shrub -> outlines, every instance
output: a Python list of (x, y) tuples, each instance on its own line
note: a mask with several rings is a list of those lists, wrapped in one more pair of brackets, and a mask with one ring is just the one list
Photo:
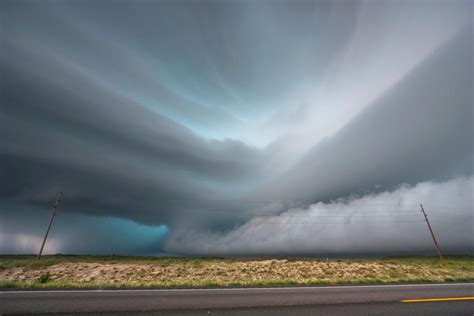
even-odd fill
[(46, 273), (42, 273), (38, 278), (38, 281), (41, 283), (46, 283), (48, 282), (50, 278), (50, 273), (48, 272), (44, 272)]

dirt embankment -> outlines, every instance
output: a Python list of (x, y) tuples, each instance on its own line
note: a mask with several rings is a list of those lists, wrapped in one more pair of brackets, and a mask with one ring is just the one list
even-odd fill
[(443, 281), (447, 279), (469, 278), (474, 279), (474, 272), (470, 270), (457, 269), (437, 268), (427, 265), (396, 263), (361, 262), (300, 260), (237, 260), (233, 261), (205, 261), (201, 262), (197, 261), (162, 264), (156, 263), (112, 263), (64, 262), (41, 268), (35, 268), (30, 266), (22, 267), (4, 267), (0, 269), (0, 281), (31, 282), (37, 282), (43, 275), (48, 274), (47, 282), (100, 283), (135, 283), (139, 284), (156, 283), (195, 284), (206, 282), (214, 282), (222, 284), (243, 283), (265, 281), (277, 281), (291, 280), (298, 283), (313, 282), (317, 280), (323, 280), (340, 282), (358, 280), (393, 280), (402, 278), (409, 279), (425, 278), (435, 281)]

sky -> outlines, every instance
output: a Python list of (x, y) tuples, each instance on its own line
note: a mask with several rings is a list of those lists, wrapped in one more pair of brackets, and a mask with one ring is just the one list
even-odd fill
[(8, 0), (0, 2), (0, 254), (38, 252), (54, 198), (59, 190), (63, 195), (44, 253), (89, 254), (261, 256), (356, 256), (398, 254), (434, 254), (433, 243), (419, 206), (423, 204), (444, 253), (474, 254), (473, 192), (474, 186), (473, 4), (469, 1), (305, 1), (267, 0), (185, 1), (40, 1)]

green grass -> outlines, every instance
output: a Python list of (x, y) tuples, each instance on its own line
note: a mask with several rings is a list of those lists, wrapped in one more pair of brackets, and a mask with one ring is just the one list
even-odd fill
[(47, 267), (56, 264), (66, 262), (108, 263), (128, 263), (151, 264), (159, 264), (164, 265), (184, 262), (194, 264), (199, 264), (205, 262), (212, 262), (231, 261), (236, 259), (221, 258), (215, 257), (182, 257), (160, 257), (138, 256), (100, 255), (49, 255), (43, 256), (40, 260), (36, 260), (36, 256), (32, 255), (0, 255), (0, 267), (29, 267), (38, 268)]
[[(260, 260), (255, 258), (235, 259), (225, 258), (208, 258), (144, 257), (122, 256), (70, 256), (58, 255), (54, 256), (44, 256), (41, 260), (37, 261), (34, 256), (0, 256), (0, 271), (11, 268), (20, 268), (24, 271), (36, 271), (40, 274), (37, 278), (28, 280), (0, 280), (0, 288), (160, 288), (228, 287), (273, 286), (333, 285), (350, 284), (380, 284), (403, 283), (456, 282), (465, 282), (474, 281), (474, 256), (447, 256), (442, 266), (436, 257), (411, 256), (401, 257), (389, 257), (378, 259), (342, 259), (334, 260), (286, 258), (289, 265), (297, 262), (330, 263), (341, 263), (351, 265), (368, 263), (410, 266), (414, 273), (405, 275), (394, 266), (382, 274), (377, 275), (371, 271), (363, 278), (350, 278), (338, 276), (336, 271), (329, 271), (321, 278), (298, 280), (290, 277), (286, 278), (275, 278), (276, 275), (269, 274), (262, 280), (248, 280), (244, 279), (234, 280), (206, 279), (206, 273), (199, 281), (191, 280), (181, 280), (177, 278), (173, 281), (141, 281), (138, 274), (134, 275), (137, 281), (121, 281), (117, 282), (105, 281), (84, 281), (76, 282), (55, 280), (47, 270), (50, 266), (61, 263), (82, 263), (115, 264), (120, 263), (141, 264), (165, 268), (173, 266), (184, 267), (184, 266), (203, 267), (210, 264), (229, 264), (243, 262), (254, 262)], [(218, 270), (214, 275), (221, 276), (226, 274)], [(419, 275), (415, 273), (418, 269), (427, 272)], [(247, 273), (248, 268), (244, 268), (240, 271)], [(299, 271), (306, 273), (307, 268), (303, 268)], [(225, 270), (226, 273), (232, 274), (231, 270)], [(187, 275), (184, 269), (180, 274)], [(260, 258), (265, 261), (271, 258)], [(163, 270), (165, 275), (167, 270)]]
[[(326, 262), (326, 259), (310, 258), (280, 257), (274, 258), (263, 257), (249, 258), (231, 258), (209, 257), (161, 257), (139, 256), (101, 255), (45, 255), (40, 260), (36, 260), (36, 256), (32, 255), (0, 255), (0, 265), (6, 267), (23, 267), (28, 266), (41, 267), (45, 267), (59, 263), (66, 262), (110, 263), (132, 263), (155, 264), (165, 264), (183, 263), (200, 264), (206, 262), (220, 262), (247, 261), (275, 259), (286, 259), (289, 261), (295, 261), (304, 260)], [(400, 263), (419, 264), (435, 266), (439, 266), (439, 258), (431, 256), (398, 256), (396, 257), (386, 257), (379, 259), (331, 259), (328, 261), (347, 262), (363, 262)], [(454, 256), (445, 256), (447, 266), (468, 266), (472, 267), (474, 264), (474, 256), (464, 255), (458, 255)]]
[(53, 281), (45, 283), (39, 281), (31, 282), (7, 281), (0, 281), (0, 288), (37, 289), (103, 289), (126, 288), (164, 288), (216, 288), (247, 287), (268, 287), (291, 286), (319, 286), (342, 285), (366, 285), (389, 284), (405, 284), (428, 283), (453, 282), (473, 282), (474, 278), (447, 278), (443, 280), (421, 277), (417, 278), (404, 278), (382, 279), (365, 279), (343, 280), (320, 279), (303, 282), (299, 282), (291, 279), (283, 280), (269, 280), (242, 282), (228, 282), (228, 283), (212, 281), (188, 282), (122, 282), (118, 283), (104, 282), (57, 282)]

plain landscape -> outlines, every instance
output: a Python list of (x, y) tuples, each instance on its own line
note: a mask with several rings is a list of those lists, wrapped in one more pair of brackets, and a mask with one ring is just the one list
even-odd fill
[(34, 256), (0, 256), (0, 287), (5, 288), (163, 288), (216, 287), (267, 286), (312, 285), (361, 284), (377, 284), (433, 282), (465, 282), (474, 281), (474, 256), (448, 256), (442, 265), (436, 257), (409, 256), (405, 257), (389, 257), (378, 259), (319, 259), (297, 258), (189, 258), (114, 256), (44, 256), (39, 262)]

